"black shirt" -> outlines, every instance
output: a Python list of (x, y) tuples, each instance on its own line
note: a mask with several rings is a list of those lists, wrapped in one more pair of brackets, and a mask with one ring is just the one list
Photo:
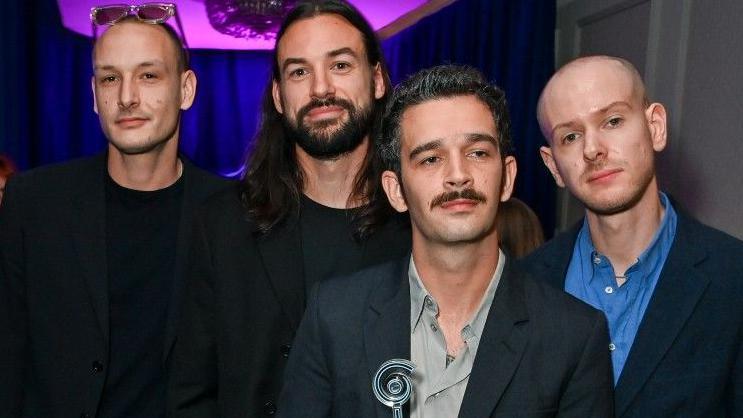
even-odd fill
[[(410, 252), (411, 233), (406, 219), (407, 214), (393, 217), (383, 229), (372, 235), (366, 241), (357, 241), (352, 237), (356, 228), (353, 209), (337, 209), (324, 206), (303, 195), (301, 203), (300, 220), (302, 249), (304, 264), (305, 290), (309, 291), (314, 283), (330, 277), (346, 275), (366, 267), (393, 259), (392, 254), (404, 255)], [(372, 252), (371, 248), (379, 248), (383, 250), (377, 254)], [(377, 241), (384, 244), (377, 246)]]
[(106, 231), (110, 321), (110, 352), (105, 384), (98, 416), (102, 418), (159, 418), (165, 416), (165, 398), (166, 378), (162, 362), (165, 329), (174, 280), (176, 246), (183, 190), (182, 178), (167, 188), (155, 191), (138, 191), (121, 187), (109, 177), (106, 186)]

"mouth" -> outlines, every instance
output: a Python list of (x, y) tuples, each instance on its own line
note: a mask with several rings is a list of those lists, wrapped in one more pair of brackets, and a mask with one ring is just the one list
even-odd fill
[(330, 105), (332, 106), (323, 106), (315, 107), (309, 110), (306, 114), (306, 118), (310, 121), (318, 121), (337, 118), (341, 116), (345, 109), (340, 106)]
[(147, 118), (137, 117), (127, 117), (125, 118), (120, 118), (115, 121), (116, 125), (124, 129), (128, 129), (137, 128), (143, 125), (147, 122)]
[(606, 169), (597, 171), (591, 174), (588, 179), (588, 183), (600, 183), (609, 181), (615, 178), (622, 170), (618, 168), (614, 169)]
[(451, 200), (441, 204), (440, 207), (445, 210), (456, 211), (461, 211), (468, 210), (478, 205), (481, 201), (469, 199), (454, 199), (456, 200)]

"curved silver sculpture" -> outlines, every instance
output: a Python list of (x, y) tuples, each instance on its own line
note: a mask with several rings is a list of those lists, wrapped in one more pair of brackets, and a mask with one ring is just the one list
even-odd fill
[(413, 386), (411, 378), (412, 371), (415, 369), (415, 365), (411, 361), (404, 359), (391, 359), (383, 363), (376, 372), (372, 382), (372, 389), (377, 399), (383, 404), (393, 409), (393, 418), (403, 418), (402, 407), (409, 399), (411, 395)]

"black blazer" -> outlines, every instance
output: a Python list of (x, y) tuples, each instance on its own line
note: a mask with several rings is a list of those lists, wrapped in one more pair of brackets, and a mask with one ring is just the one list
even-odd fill
[[(109, 316), (105, 232), (105, 197), (106, 159), (103, 155), (40, 168), (13, 177), (8, 183), (6, 197), (0, 210), (0, 354), (0, 417), (66, 417), (95, 416), (106, 378), (109, 347)], [(184, 160), (184, 195), (181, 212), (176, 253), (176, 277), (173, 295), (176, 301), (181, 291), (184, 265), (194, 209), (205, 197), (225, 186), (226, 181), (197, 168)], [(165, 346), (159, 348), (165, 366), (175, 339), (177, 303), (173, 302), (168, 314)]]
[[(622, 418), (669, 417), (743, 417), (743, 347), (740, 340), (743, 335), (743, 242), (706, 226), (679, 212), (676, 236), (616, 387), (615, 394), (616, 416)], [(538, 277), (549, 279), (553, 285), (562, 289), (580, 224), (558, 236), (522, 261), (524, 267)]]
[[(508, 417), (613, 417), (611, 364), (609, 356), (607, 323), (601, 313), (569, 295), (535, 281), (507, 261), (489, 313), (459, 414), (461, 418)], [(410, 296), (407, 259), (375, 267), (350, 276), (325, 282), (314, 288), (307, 312), (298, 332), (293, 353), (286, 371), (286, 379), (280, 402), (279, 416), (283, 418), (317, 418), (324, 417), (388, 418), (393, 412), (375, 399), (371, 386), (372, 378), (382, 362), (394, 358), (410, 358)]]
[[(304, 312), (305, 303), (304, 262), (301, 247), (301, 234), (296, 220), (289, 221), (264, 236), (258, 236), (256, 227), (247, 217), (240, 200), (240, 189), (236, 186), (212, 197), (196, 221), (188, 271), (189, 289), (174, 356), (175, 364), (169, 392), (170, 410), (177, 417), (219, 418), (272, 416), (275, 412), (284, 369), (290, 354), (295, 333)], [(391, 222), (365, 242), (363, 261), (358, 269), (400, 256), (410, 249), (410, 227), (405, 223)]]

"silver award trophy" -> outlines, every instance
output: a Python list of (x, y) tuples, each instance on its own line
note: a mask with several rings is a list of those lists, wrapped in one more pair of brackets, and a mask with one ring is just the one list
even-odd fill
[(375, 375), (372, 382), (372, 389), (377, 399), (383, 404), (393, 409), (393, 418), (403, 418), (402, 407), (409, 399), (412, 392), (412, 387), (411, 374), (415, 367), (411, 361), (404, 359), (392, 359), (385, 362), (380, 366)]

